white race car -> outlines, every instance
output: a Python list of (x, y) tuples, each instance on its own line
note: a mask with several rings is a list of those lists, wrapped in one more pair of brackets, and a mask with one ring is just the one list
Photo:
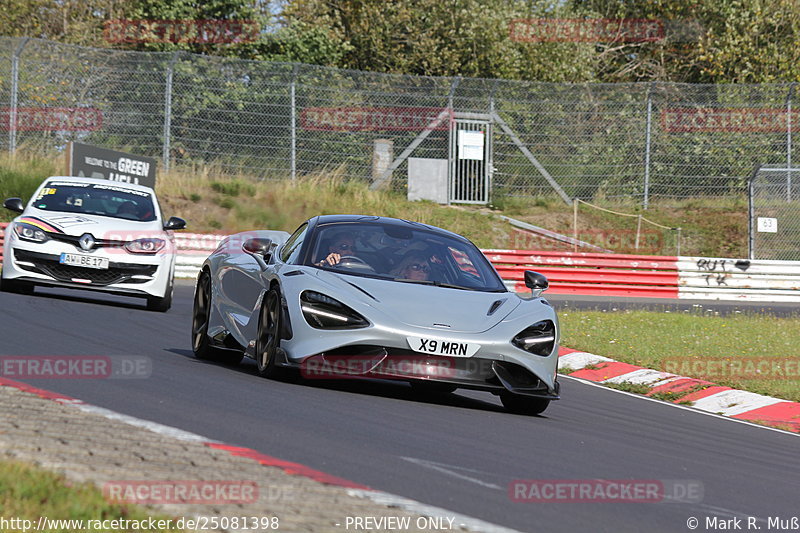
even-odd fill
[(45, 180), (25, 206), (20, 198), (10, 198), (4, 201), (4, 208), (20, 213), (6, 228), (5, 233), (0, 291), (31, 293), (35, 285), (99, 290), (108, 293), (146, 298), (148, 310), (165, 311), (171, 307), (175, 261), (175, 249), (172, 231), (185, 228), (185, 221), (173, 216), (164, 224), (154, 191), (148, 187), (99, 179), (71, 177), (50, 177)]

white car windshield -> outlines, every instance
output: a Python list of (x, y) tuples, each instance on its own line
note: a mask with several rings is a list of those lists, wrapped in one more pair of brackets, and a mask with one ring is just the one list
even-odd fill
[(372, 222), (325, 223), (317, 228), (310, 250), (307, 264), (352, 275), (389, 279), (402, 282), (426, 284), (471, 290), (502, 292), (507, 290), (485, 256), (472, 244), (443, 232), (428, 229), (421, 225), (417, 228)]
[(152, 198), (150, 193), (118, 186), (113, 183), (105, 184), (92, 184), (72, 182), (51, 181), (41, 188), (32, 203), (33, 207), (42, 210), (105, 216), (136, 221), (153, 221), (157, 219)]

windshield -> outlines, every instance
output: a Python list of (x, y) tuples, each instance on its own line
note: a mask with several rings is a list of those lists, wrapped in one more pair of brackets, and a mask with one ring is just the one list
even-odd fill
[(392, 280), (401, 282), (426, 284), (478, 291), (506, 292), (506, 288), (486, 258), (474, 245), (441, 232), (372, 222), (323, 224), (317, 228), (307, 259), (309, 265), (348, 274)]
[(40, 190), (32, 203), (33, 207), (42, 210), (105, 216), (137, 221), (156, 221), (156, 215), (152, 198), (150, 193), (125, 188), (112, 184), (90, 184), (71, 182), (58, 182), (54, 181), (48, 183)]

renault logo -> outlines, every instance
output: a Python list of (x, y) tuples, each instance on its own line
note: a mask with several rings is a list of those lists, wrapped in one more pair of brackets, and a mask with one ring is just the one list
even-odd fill
[(79, 240), (80, 247), (84, 250), (87, 251), (91, 250), (95, 244), (95, 240), (91, 234), (86, 233), (81, 236)]

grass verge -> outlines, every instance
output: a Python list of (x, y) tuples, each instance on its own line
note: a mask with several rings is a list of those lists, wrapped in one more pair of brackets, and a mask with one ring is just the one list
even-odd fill
[(784, 318), (758, 314), (741, 314), (724, 316), (708, 316), (698, 307), (692, 311), (682, 312), (626, 311), (612, 312), (571, 310), (558, 313), (562, 329), (562, 344), (571, 348), (612, 358), (619, 361), (705, 380), (729, 387), (800, 402), (800, 356), (796, 353), (800, 342), (800, 330), (797, 326), (799, 316)]
[[(176, 529), (143, 529), (135, 527), (90, 527), (94, 521), (121, 519), (146, 523), (151, 517), (155, 520), (170, 520), (166, 517), (159, 516), (143, 507), (134, 505), (110, 503), (104, 499), (102, 491), (92, 484), (72, 484), (63, 477), (51, 472), (18, 461), (0, 461), (0, 509), (5, 520), (18, 519), (16, 525), (21, 526), (21, 520), (30, 520), (32, 525), (27, 531), (33, 530), (39, 523), (40, 517), (45, 517), (50, 520), (49, 527), (43, 527), (43, 531), (57, 532), (90, 531), (181, 531)], [(8, 531), (24, 531), (23, 527), (15, 527), (12, 522)], [(83, 529), (73, 521), (83, 520)], [(118, 523), (118, 525), (134, 525), (129, 524)]]
[[(408, 202), (403, 191), (370, 191), (366, 181), (344, 180), (342, 169), (307, 175), (293, 181), (274, 176), (232, 175), (213, 163), (194, 166), (186, 164), (158, 176), (157, 189), (164, 214), (180, 216), (189, 221), (189, 231), (229, 233), (258, 228), (292, 231), (302, 221), (314, 215), (335, 213), (378, 214), (429, 223), (465, 235), (481, 247), (523, 249), (570, 249), (561, 244), (537, 238), (526, 232), (515, 230), (492, 214), (503, 214), (562, 234), (573, 235), (573, 207), (552, 196), (494, 198), (492, 207), (442, 206), (429, 202)], [(622, 200), (597, 199), (593, 202), (611, 210), (642, 215), (663, 225), (682, 228), (681, 254), (711, 257), (747, 257), (747, 203), (744, 198), (653, 199), (645, 212), (636, 199)], [(621, 217), (580, 204), (578, 223), (578, 238), (618, 253), (673, 255), (677, 252), (674, 232), (643, 224), (639, 248), (635, 249), (637, 222), (636, 217)], [(15, 159), (0, 154), (0, 199), (18, 195), (26, 200), (46, 176), (63, 174), (63, 155), (43, 156), (34, 150), (20, 149)], [(11, 212), (0, 209), (0, 222), (14, 218)]]

